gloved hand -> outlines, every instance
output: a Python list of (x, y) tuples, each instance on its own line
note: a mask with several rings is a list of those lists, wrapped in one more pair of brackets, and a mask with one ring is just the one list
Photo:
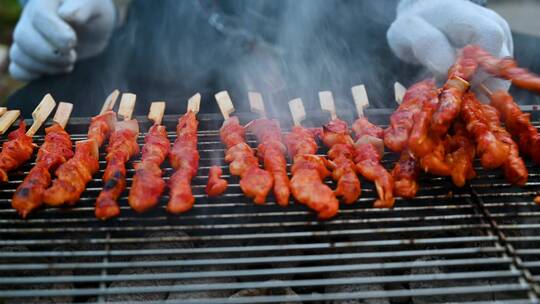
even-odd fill
[(31, 80), (46, 74), (56, 74), (67, 73), (71, 71), (76, 60), (90, 57), (101, 53), (107, 45), (116, 23), (116, 10), (112, 0), (30, 0), (23, 9), (22, 15), (14, 31), (14, 42), (10, 50), (11, 63), (8, 70), (13, 77), (22, 80)]
[[(401, 59), (409, 63), (423, 65), (439, 78), (446, 77), (449, 67), (455, 63), (457, 49), (461, 48), (468, 44), (475, 44), (480, 46), (491, 53), (500, 57), (511, 56), (513, 52), (513, 41), (509, 26), (503, 18), (493, 11), (466, 0), (402, 0), (399, 4), (397, 10), (397, 17), (387, 32), (387, 40), (394, 53)], [(483, 83), (492, 90), (501, 89), (508, 90), (510, 82), (494, 78), (482, 72), (478, 72), (472, 82), (473, 87)]]

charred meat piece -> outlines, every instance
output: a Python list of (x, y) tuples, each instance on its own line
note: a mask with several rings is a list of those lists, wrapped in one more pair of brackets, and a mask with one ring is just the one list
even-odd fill
[(124, 190), (126, 185), (126, 164), (129, 159), (135, 156), (139, 153), (139, 147), (137, 143), (137, 137), (139, 133), (139, 129), (137, 121), (133, 119), (116, 123), (115, 129), (110, 138), (106, 156), (107, 164), (102, 178), (104, 183), (103, 189), (100, 193), (96, 201), (95, 213), (96, 217), (103, 220), (118, 216), (120, 211), (117, 201), (121, 194)]
[(145, 144), (142, 150), (142, 155), (141, 162), (134, 165), (135, 171), (128, 199), (130, 205), (136, 212), (144, 212), (156, 205), (165, 187), (165, 182), (162, 178), (162, 171), (160, 166), (166, 158), (170, 150), (170, 146), (165, 127), (160, 125), (153, 125), (150, 129), (145, 138)]
[(220, 130), (220, 135), (221, 141), (226, 145), (225, 160), (229, 165), (229, 170), (231, 174), (240, 177), (240, 185), (241, 189), (246, 196), (253, 199), (255, 204), (264, 204), (267, 196), (273, 185), (274, 180), (271, 173), (258, 167), (258, 161), (254, 151), (245, 141), (245, 128), (241, 126), (237, 117), (229, 117), (223, 124)]
[(339, 203), (333, 191), (322, 181), (331, 174), (327, 168), (329, 163), (325, 158), (315, 155), (318, 147), (315, 138), (314, 132), (300, 126), (295, 126), (291, 132), (285, 136), (285, 141), (290, 155), (293, 159), (293, 165), (291, 169), (292, 176), (291, 181), (291, 191), (296, 200), (317, 212), (320, 219), (328, 219), (333, 217), (338, 213), (339, 207)]
[(205, 191), (208, 195), (208, 196), (213, 197), (221, 195), (226, 189), (228, 187), (228, 183), (225, 179), (221, 178), (222, 173), (222, 169), (218, 166), (215, 166), (215, 165), (210, 168), (208, 182)]
[(197, 137), (198, 123), (195, 112), (189, 111), (179, 118), (177, 125), (177, 138), (169, 154), (169, 160), (175, 171), (169, 181), (169, 201), (167, 205), (167, 211), (174, 214), (182, 213), (191, 209), (195, 201), (191, 188), (191, 180), (196, 175), (199, 165), (199, 153), (197, 149), (198, 138)]
[(17, 210), (21, 217), (25, 218), (31, 211), (40, 207), (43, 202), (43, 196), (51, 181), (50, 171), (55, 169), (60, 165), (64, 163), (73, 156), (72, 143), (69, 135), (60, 124), (56, 123), (45, 129), (46, 133), (45, 140), (38, 152), (35, 166), (31, 170), (17, 189), (12, 199), (12, 207)]
[(4, 183), (8, 181), (8, 172), (15, 170), (28, 161), (32, 156), (34, 148), (32, 137), (26, 135), (26, 126), (23, 120), (21, 120), (18, 129), (11, 132), (8, 136), (8, 141), (4, 142), (2, 146), (2, 150), (0, 153), (0, 182)]
[(287, 165), (285, 157), (286, 148), (281, 139), (281, 131), (278, 120), (262, 118), (252, 121), (249, 125), (250, 130), (255, 134), (259, 141), (258, 152), (259, 159), (262, 159), (265, 169), (272, 174), (274, 181), (273, 190), (276, 201), (280, 206), (287, 206), (289, 203), (290, 191), (289, 180), (286, 168)]

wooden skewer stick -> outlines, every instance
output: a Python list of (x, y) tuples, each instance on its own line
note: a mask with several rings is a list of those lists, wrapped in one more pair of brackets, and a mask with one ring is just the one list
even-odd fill
[(332, 120), (337, 119), (337, 117), (335, 105), (333, 96), (331, 91), (323, 91), (319, 92), (319, 97), (320, 105), (323, 111), (329, 112)]
[(153, 121), (155, 125), (159, 125), (161, 124), (165, 109), (166, 105), (167, 104), (163, 101), (155, 101), (157, 102), (152, 102), (150, 108), (148, 116), (148, 119)]
[(250, 103), (250, 107), (251, 111), (258, 114), (261, 118), (265, 118), (266, 116), (266, 112), (263, 99), (261, 94), (258, 92), (248, 92), (248, 98)]
[(32, 115), (33, 119), (33, 123), (31, 127), (27, 130), (26, 135), (29, 136), (33, 136), (45, 121), (51, 113), (56, 105), (56, 102), (50, 94), (46, 94), (40, 103), (33, 112)]
[(491, 97), (493, 93), (486, 85), (482, 84), (481, 83), (480, 88), (483, 92), (483, 93), (487, 95), (487, 97)]
[(1, 116), (5, 113), (7, 112), (7, 108), (5, 107), (0, 107), (0, 116)]
[(403, 85), (398, 82), (395, 82), (394, 85), (395, 99), (398, 104), (401, 104), (403, 100), (405, 94), (407, 90)]
[(351, 90), (353, 98), (357, 112), (358, 117), (363, 117), (364, 115), (364, 108), (368, 106), (369, 102), (366, 89), (364, 85), (363, 85), (352, 86)]
[(187, 111), (191, 111), (195, 113), (196, 114), (198, 113), (200, 109), (201, 95), (200, 93), (197, 93), (194, 95), (188, 100)]
[(136, 100), (136, 95), (131, 93), (123, 93), (122, 96), (119, 107), (118, 111), (118, 115), (124, 120), (130, 120), (132, 116)]
[(60, 102), (58, 105), (56, 112), (53, 118), (53, 121), (57, 123), (64, 128), (65, 128), (72, 112), (73, 106), (73, 104), (65, 102)]
[(9, 128), (16, 120), (19, 116), (21, 111), (17, 110), (10, 110), (5, 113), (5, 114), (1, 116), (0, 121), (0, 135), (5, 133)]
[(302, 100), (299, 98), (289, 101), (289, 107), (293, 120), (294, 125), (297, 126), (301, 126), (302, 121), (305, 120), (306, 116), (305, 108), (304, 108)]
[(231, 99), (227, 91), (222, 91), (215, 94), (215, 97), (221, 112), (225, 120), (229, 119), (231, 113), (233, 113), (235, 109)]
[(113, 109), (118, 97), (120, 93), (118, 90), (114, 90), (106, 99), (103, 105), (99, 114), (101, 114), (105, 113), (105, 112)]

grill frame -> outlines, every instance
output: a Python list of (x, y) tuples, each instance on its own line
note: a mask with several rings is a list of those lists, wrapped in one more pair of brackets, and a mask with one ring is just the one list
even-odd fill
[[(193, 187), (197, 201), (193, 211), (179, 217), (166, 214), (164, 206), (167, 196), (162, 197), (159, 207), (143, 215), (135, 215), (126, 203), (126, 195), (121, 196), (121, 218), (103, 223), (93, 217), (92, 201), (97, 196), (104, 166), (104, 151), (100, 152), (100, 169), (75, 208), (70, 210), (44, 209), (26, 221), (12, 217), (15, 213), (9, 206), (11, 194), (34, 163), (26, 164), (0, 192), (0, 249), (10, 246), (25, 246), (29, 250), (14, 252), (0, 251), (0, 298), (23, 298), (72, 296), (75, 300), (106, 301), (108, 296), (126, 293), (192, 292), (205, 290), (276, 289), (287, 287), (310, 291), (293, 296), (276, 294), (254, 297), (178, 300), (182, 303), (250, 303), (313, 302), (350, 299), (435, 297), (462, 295), (464, 303), (477, 300), (471, 295), (515, 293), (520, 295), (506, 303), (538, 303), (540, 294), (540, 264), (522, 257), (540, 255), (540, 247), (528, 252), (515, 247), (506, 230), (513, 228), (499, 221), (501, 215), (491, 211), (498, 205), (486, 200), (485, 189), (496, 188), (495, 197), (531, 196), (540, 182), (540, 172), (528, 164), (532, 177), (526, 191), (511, 189), (498, 172), (477, 171), (482, 178), (461, 189), (452, 188), (448, 179), (422, 176), (420, 196), (410, 201), (397, 200), (394, 210), (379, 210), (368, 207), (375, 197), (373, 186), (362, 180), (363, 193), (359, 203), (345, 207), (336, 219), (321, 223), (303, 206), (294, 205), (284, 209), (271, 202), (264, 206), (255, 206), (239, 192), (237, 179), (228, 175), (228, 168), (223, 162), (223, 145), (219, 142), (218, 130), (222, 120), (218, 114), (200, 114), (199, 136), (201, 165)], [(511, 283), (404, 289), (395, 288), (367, 291), (314, 293), (324, 286), (390, 284), (414, 282), (482, 282), (482, 280), (512, 279)], [(222, 197), (208, 200), (203, 193), (205, 177), (214, 157), (218, 157), (230, 186)], [(247, 278), (248, 281), (176, 284), (147, 287), (108, 287), (111, 282), (228, 278)], [(156, 244), (193, 243), (190, 248), (140, 248), (152, 243), (147, 233), (157, 233), (164, 230), (187, 232), (190, 236), (154, 237)], [(72, 118), (66, 128), (74, 140), (83, 140), (89, 118)], [(185, 267), (183, 271), (134, 274), (120, 274), (119, 269), (132, 269), (143, 266), (160, 269)], [(371, 109), (366, 112), (369, 119), (380, 125), (389, 119), (392, 109)], [(81, 283), (73, 289), (33, 289), (33, 285), (46, 284)], [(174, 140), (174, 128), (178, 115), (166, 115), (164, 120), (171, 144)], [(320, 113), (311, 116), (306, 125), (318, 126), (328, 119)], [(383, 162), (388, 168), (396, 159), (396, 155), (386, 154)], [(144, 132), (151, 126), (145, 117), (137, 117)], [(142, 256), (166, 259), (132, 261), (124, 259)], [(239, 117), (244, 123), (255, 117), (252, 113), (240, 113)], [(346, 277), (347, 273), (355, 270), (373, 275)], [(33, 271), (44, 275), (21, 275), (14, 277), (8, 274)], [(50, 275), (51, 271), (70, 271), (72, 275)], [(101, 261), (68, 262), (78, 258), (87, 259), (97, 258)], [(131, 162), (128, 166), (128, 190), (133, 172)], [(39, 145), (43, 140), (43, 129), (34, 139)], [(55, 250), (59, 246), (71, 246), (78, 250)], [(73, 238), (73, 234), (89, 235), (91, 238)], [(21, 290), (8, 287), (14, 285), (30, 286)], [(205, 258), (185, 259), (189, 255), (199, 255)], [(205, 271), (189, 271), (189, 267), (199, 267)], [(253, 147), (256, 143), (252, 136), (247, 137)], [(324, 277), (333, 273), (338, 273), (342, 277)], [(246, 267), (230, 270), (232, 264)], [(493, 271), (483, 270), (483, 266), (497, 268)], [(93, 288), (80, 288), (81, 284), (90, 284)], [(35, 235), (30, 239), (23, 239), (21, 235)], [(167, 178), (172, 173), (168, 168), (164, 173)], [(421, 273), (422, 269), (435, 270), (430, 273)], [(283, 124), (283, 130), (289, 130), (291, 125)], [(498, 183), (486, 184), (493, 177)], [(351, 123), (354, 117), (342, 116)], [(474, 270), (458, 271), (463, 266)], [(140, 133), (139, 140), (140, 145), (145, 134)], [(168, 256), (183, 257), (172, 261)], [(63, 258), (69, 261), (49, 262)], [(137, 243), (139, 248), (126, 247)], [(421, 237), (405, 238), (411, 234)], [(138, 234), (130, 238), (122, 235)]]

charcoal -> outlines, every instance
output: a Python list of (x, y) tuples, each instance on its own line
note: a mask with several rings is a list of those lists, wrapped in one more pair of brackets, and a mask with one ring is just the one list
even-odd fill
[[(427, 288), (448, 288), (460, 286), (472, 286), (479, 285), (490, 286), (490, 280), (473, 279), (475, 280), (459, 281), (454, 280), (448, 281), (437, 281), (431, 280), (410, 282), (409, 286), (411, 290)], [(462, 301), (465, 296), (463, 295), (435, 295), (437, 296), (412, 297), (412, 302), (415, 304), (421, 304), (437, 302), (457, 302)], [(441, 267), (431, 266), (427, 267), (412, 268), (410, 272), (411, 275), (440, 274), (446, 273)], [(467, 301), (493, 301), (493, 295), (489, 294), (474, 294), (466, 295)], [(415, 263), (422, 264), (432, 259), (426, 258), (416, 259)]]
[[(270, 257), (293, 256), (302, 255), (302, 250), (280, 250), (278, 251), (273, 251), (270, 255), (268, 251), (259, 251), (242, 253), (241, 257), (247, 258), (260, 257)], [(256, 265), (252, 264), (242, 265), (238, 268), (244, 270), (266, 268), (290, 268), (297, 267), (300, 263), (297, 261), (286, 261), (284, 262), (276, 262), (268, 263), (263, 265), (259, 264)], [(237, 278), (241, 282), (245, 282), (267, 280), (289, 280), (293, 278), (294, 274), (291, 273), (287, 274), (280, 274), (262, 277), (260, 276), (245, 276)], [(273, 245), (294, 245), (295, 243), (293, 239), (280, 238), (269, 243)], [(256, 240), (246, 242), (246, 246), (250, 246), (261, 245)], [(285, 232), (282, 228), (276, 231), (276, 233)]]
[[(278, 288), (259, 288), (247, 289), (241, 290), (231, 296), (230, 298), (250, 297), (267, 296), (288, 296), (294, 298), (299, 296), (291, 288), (287, 287), (280, 287)], [(290, 304), (294, 303), (297, 304), (302, 302), (294, 301), (289, 302), (283, 302), (283, 304)], [(280, 282), (278, 281), (272, 280), (271, 282)]]
[[(162, 293), (143, 293), (119, 294), (106, 296), (106, 301), (110, 302), (119, 301), (133, 302), (134, 301), (161, 301), (166, 299), (168, 294), (166, 291)], [(171, 280), (149, 280), (145, 281), (117, 281), (110, 284), (109, 288), (132, 288), (145, 286), (146, 287), (171, 285), (175, 282)], [(119, 273), (123, 275), (138, 274), (150, 274), (169, 273), (187, 271), (179, 267), (147, 267), (143, 268), (129, 268), (123, 270)], [(188, 241), (174, 241), (172, 242), (161, 242), (144, 244), (141, 249), (161, 249), (184, 248), (190, 248), (194, 245)], [(154, 261), (177, 260), (179, 257), (172, 255), (146, 255), (138, 257), (132, 257), (131, 262), (149, 262)], [(158, 232), (147, 235), (147, 237), (152, 238), (179, 237), (189, 237), (184, 232)]]
[[(69, 303), (73, 301), (73, 298), (69, 296), (65, 296), (61, 297), (40, 297), (20, 298), (0, 299), (0, 303), (18, 303)], [(63, 275), (71, 275), (73, 274), (71, 270), (66, 270), (51, 269), (47, 270), (41, 270), (37, 271), (33, 270), (10, 271), (10, 275), (18, 277), (45, 276), (49, 276), (51, 277)], [(26, 289), (32, 290), (51, 289), (73, 289), (73, 285), (70, 283), (47, 283), (41, 284), (37, 283), (35, 284), (13, 285), (9, 285), (1, 288), (5, 288), (9, 290)], [(36, 257), (25, 259), (15, 258), (1, 259), (0, 264), (23, 263), (48, 263), (53, 262), (51, 259)], [(10, 246), (1, 248), (0, 252), (29, 252), (28, 248), (21, 246)]]
[[(203, 290), (205, 291), (200, 291), (178, 292), (169, 294), (168, 301), (184, 300), (189, 299), (227, 298), (233, 294), (234, 290)], [(226, 277), (212, 278), (190, 279), (179, 280), (174, 283), (177, 285), (200, 284), (205, 284), (209, 285), (213, 284), (234, 283), (236, 282), (235, 278), (228, 276)], [(235, 269), (232, 265), (229, 264), (225, 265), (217, 265), (199, 266), (191, 267), (190, 271), (194, 273), (204, 271), (226, 271)], [(213, 259), (217, 260), (226, 258), (226, 254), (216, 253), (204, 254), (204, 259)], [(204, 242), (198, 245), (199, 248), (214, 247), (216, 245), (209, 242)]]
[[(381, 284), (374, 283), (376, 284), (365, 284), (343, 285), (331, 285), (326, 287), (325, 290), (326, 293), (341, 293), (364, 292), (371, 292), (384, 291), (384, 286)], [(375, 277), (382, 274), (377, 271), (352, 271), (348, 272), (331, 273), (328, 278), (343, 278), (362, 277), (366, 278)], [(382, 299), (376, 298), (374, 299), (363, 299), (341, 300), (333, 300), (326, 303), (333, 304), (358, 304), (362, 303), (369, 304), (387, 304), (391, 303), (386, 299)]]

